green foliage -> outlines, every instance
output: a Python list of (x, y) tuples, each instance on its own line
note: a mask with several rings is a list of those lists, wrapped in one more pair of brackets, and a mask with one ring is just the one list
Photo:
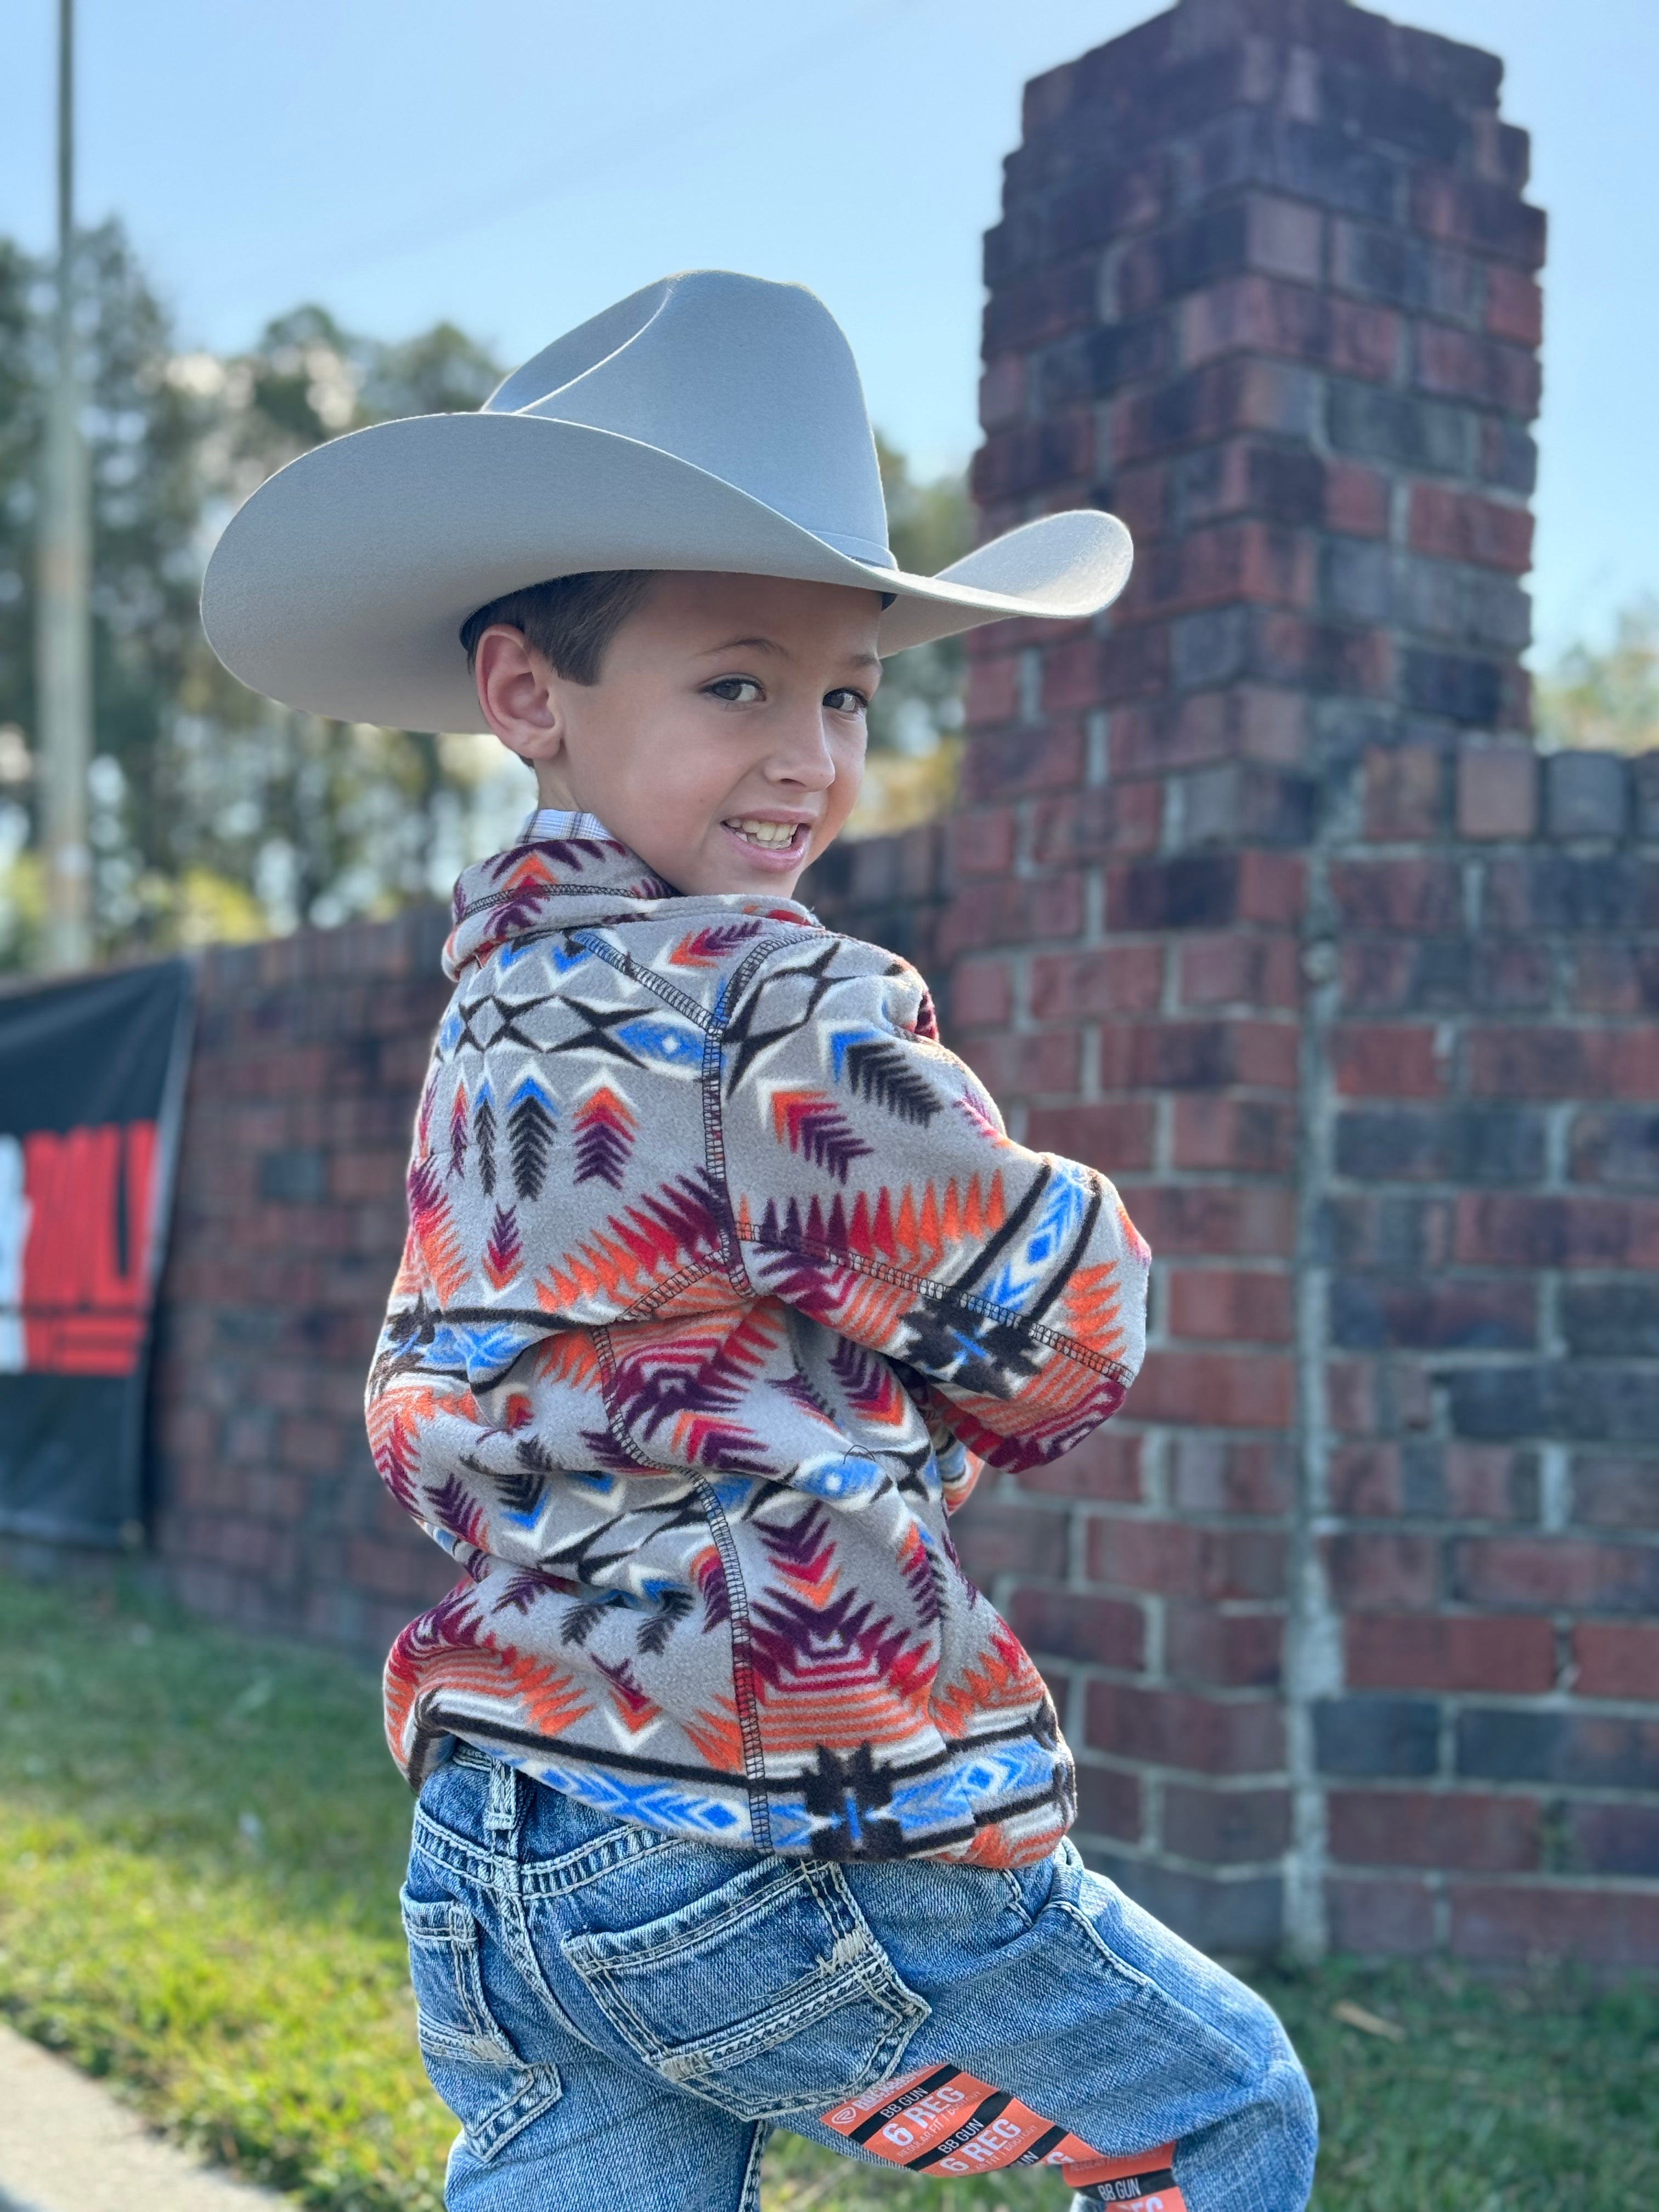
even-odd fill
[[(965, 663), (962, 640), (954, 636), (908, 651), (886, 662), (870, 719), (871, 750), (925, 757), (961, 726)], [(974, 516), (964, 477), (956, 473), (920, 484), (912, 478), (905, 457), (878, 438), (878, 450), (889, 516), (890, 544), (901, 568), (913, 574), (933, 574), (964, 556), (974, 544)]]
[[(168, 321), (117, 222), (82, 235), (78, 261), (94, 486), (94, 761), (91, 781), (97, 928), (105, 951), (143, 949), (387, 911), (410, 897), (445, 892), (454, 872), (530, 796), (529, 779), (495, 749), (426, 734), (345, 728), (273, 708), (227, 677), (205, 646), (196, 615), (201, 561), (214, 527), (274, 469), (325, 437), (398, 414), (477, 406), (499, 378), (496, 364), (451, 324), (391, 344), (346, 333), (322, 308), (305, 306), (269, 325), (246, 356), (179, 355)], [(34, 465), (48, 360), (45, 271), (0, 240), (0, 965), (21, 965), (31, 955), (33, 884), (19, 854), (32, 829), (26, 745), (33, 728)]]
[(1535, 686), (1535, 710), (1540, 744), (1549, 750), (1581, 748), (1634, 754), (1659, 749), (1659, 598), (1650, 595), (1620, 611), (1617, 617), (1613, 643), (1604, 651), (1580, 643), (1569, 648)]
[[(443, 2158), (453, 2127), (420, 2074), (395, 1902), (410, 1803), (382, 1745), (373, 1676), (324, 1653), (244, 1640), (140, 1601), (0, 1581), (0, 2014), (122, 2087), (160, 2125), (321, 2212), (439, 2212)], [(1269, 1974), (1261, 1980), (1310, 2066), (1325, 2128), (1315, 2212), (1617, 2212), (1659, 2200), (1659, 1990), (1635, 1986), (1600, 1990), (1567, 1978), (1486, 1984), (1435, 1966), (1369, 1970), (1339, 1962), (1315, 1974)], [(933, 2183), (856, 2166), (780, 2133), (769, 2153), (764, 2211), (1062, 2212), (1064, 2192), (1042, 2176)], [(1364, 2033), (1332, 2014), (1340, 2003), (1382, 2017), (1396, 2037)]]

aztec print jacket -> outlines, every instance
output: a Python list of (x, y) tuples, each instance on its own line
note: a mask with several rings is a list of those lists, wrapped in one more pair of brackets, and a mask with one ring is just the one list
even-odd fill
[(1060, 1455), (1116, 1410), (1141, 1359), (1147, 1255), (1111, 1186), (1092, 1170), (1016, 1146), (970, 1071), (940, 1044), (921, 977), (889, 953), (828, 931), (802, 905), (744, 895), (680, 896), (590, 817), (542, 812), (516, 845), (462, 875), (444, 964), (455, 982), (421, 1103), (408, 1182), (410, 1232), (368, 1388), (368, 1426), (381, 1479), (465, 1572), (458, 1588), (399, 1636), (386, 1669), (388, 1739), (414, 1787), (462, 1737), (599, 1810), (707, 1842), (834, 1858), (923, 1856), (1008, 1867), (1050, 1853), (1073, 1814), (1073, 1767), (1041, 1678), (1009, 1628), (960, 1572), (946, 1522), (985, 1464), (1015, 1469)]

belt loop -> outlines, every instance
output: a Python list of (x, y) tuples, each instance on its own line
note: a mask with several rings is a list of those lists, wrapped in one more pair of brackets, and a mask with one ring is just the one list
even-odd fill
[(484, 1827), (492, 1838), (511, 1838), (518, 1826), (520, 1816), (519, 1778), (516, 1769), (493, 1757), (489, 1765), (489, 1787), (484, 1814)]

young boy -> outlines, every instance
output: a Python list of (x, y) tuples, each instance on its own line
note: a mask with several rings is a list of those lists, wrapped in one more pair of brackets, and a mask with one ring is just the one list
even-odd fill
[(922, 980), (901, 960), (824, 929), (791, 893), (854, 804), (880, 653), (999, 616), (1078, 617), (1107, 604), (1127, 574), (1127, 535), (1097, 513), (1043, 518), (928, 580), (893, 567), (857, 373), (828, 312), (800, 289), (704, 271), (653, 287), (555, 343), (473, 416), (398, 422), (326, 447), (272, 479), (233, 523), (210, 571), (204, 614), (216, 647), (245, 678), (319, 712), (428, 728), (486, 724), (535, 770), (538, 805), (517, 844), (461, 877), (446, 965), (456, 985), (421, 1103), (409, 1183), (410, 1231), (368, 1388), (369, 1430), (382, 1479), (465, 1571), (458, 1588), (398, 1638), (386, 1674), (389, 1740), (420, 1799), (404, 1905), (428, 2072), (462, 2124), (447, 2177), (451, 2212), (754, 2212), (768, 2128), (779, 2124), (851, 2156), (948, 2177), (1047, 2164), (1089, 2204), (1298, 2212), (1310, 2190), (1316, 2124), (1307, 2085), (1273, 2013), (1083, 1865), (1069, 1843), (1073, 1771), (1047, 1691), (1012, 1633), (960, 1573), (947, 1525), (984, 1464), (1019, 1468), (1065, 1452), (1121, 1404), (1141, 1355), (1146, 1251), (1102, 1176), (1013, 1144), (971, 1073), (941, 1046)]

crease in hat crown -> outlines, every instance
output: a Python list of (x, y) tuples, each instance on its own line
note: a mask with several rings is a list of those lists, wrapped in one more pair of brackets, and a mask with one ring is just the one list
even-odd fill
[(1110, 604), (1127, 579), (1133, 551), (1122, 523), (1095, 507), (1041, 515), (978, 547), (933, 577), (902, 571), (890, 549), (879, 465), (857, 368), (847, 339), (827, 307), (806, 287), (705, 269), (663, 278), (589, 319), (512, 372), (477, 412), (404, 417), (346, 434), (305, 453), (270, 477), (230, 520), (207, 566), (201, 610), (207, 639), (233, 675), (276, 700), (332, 719), (423, 730), (477, 730), (482, 718), (458, 632), (470, 614), (507, 592), (565, 574), (602, 569), (723, 570), (875, 590), (884, 602), (877, 647), (884, 654), (1011, 615), (1075, 621)]
[(853, 559), (894, 569), (878, 458), (858, 369), (845, 335), (821, 301), (805, 287), (718, 270), (696, 270), (667, 277), (634, 294), (559, 338), (505, 379), (480, 410), (581, 424), (658, 447), (741, 488)]

